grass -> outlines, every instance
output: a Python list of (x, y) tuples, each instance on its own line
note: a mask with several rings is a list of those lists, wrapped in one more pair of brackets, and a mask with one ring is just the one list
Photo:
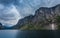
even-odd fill
[(35, 25), (28, 24), (24, 25), (24, 26), (19, 29), (21, 30), (44, 30), (42, 29), (44, 28), (39, 25)]
[(22, 30), (48, 30), (43, 28), (45, 27), (41, 27), (44, 26), (46, 24), (52, 23), (52, 20), (55, 20), (54, 23), (55, 21), (58, 26), (59, 27), (57, 27), (59, 31), (60, 29), (60, 16), (58, 16), (54, 19), (49, 19), (46, 21), (39, 22), (36, 24), (32, 24), (34, 23), (30, 22), (24, 25), (19, 29)]

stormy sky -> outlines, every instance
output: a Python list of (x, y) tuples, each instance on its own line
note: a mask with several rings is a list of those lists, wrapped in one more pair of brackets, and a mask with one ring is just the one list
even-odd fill
[(50, 7), (54, 6), (58, 4), (60, 4), (60, 0), (0, 0), (0, 24), (1, 22), (4, 26), (8, 26), (9, 27), (14, 25), (17, 24), (18, 20), (24, 18), (24, 17), (32, 14), (33, 16), (35, 14), (35, 10), (36, 10), (41, 7)]

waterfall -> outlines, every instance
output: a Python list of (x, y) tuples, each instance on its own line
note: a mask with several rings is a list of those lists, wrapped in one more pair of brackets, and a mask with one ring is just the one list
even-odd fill
[(55, 30), (55, 26), (53, 22), (51, 26), (52, 30)]

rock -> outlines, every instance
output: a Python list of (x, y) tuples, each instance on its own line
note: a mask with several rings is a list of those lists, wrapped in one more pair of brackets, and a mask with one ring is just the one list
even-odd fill
[(46, 26), (53, 22), (54, 24), (55, 22), (55, 18), (58, 16), (60, 16), (60, 4), (58, 5), (57, 5), (53, 7), (50, 8), (46, 7), (42, 7), (38, 9), (35, 11), (35, 15), (33, 15), (35, 16), (31, 15), (19, 20), (17, 24), (11, 28), (18, 29), (25, 25), (25, 24), (29, 24), (30, 23), (34, 25), (35, 27), (35, 25), (39, 25), (40, 27), (40, 25), (45, 27), (46, 24)]

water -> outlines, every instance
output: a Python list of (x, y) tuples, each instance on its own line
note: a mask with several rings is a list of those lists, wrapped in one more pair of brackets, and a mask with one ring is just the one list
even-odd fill
[(51, 30), (57, 30), (57, 26), (59, 25), (57, 25), (53, 23), (50, 25), (51, 27), (50, 26)]
[(19, 35), (18, 33), (18, 38), (60, 38), (60, 31), (56, 31), (48, 30), (41, 31), (43, 30), (39, 31), (20, 31)]
[(0, 38), (16, 38), (18, 31), (19, 30), (0, 30)]
[(26, 31), (14, 30), (0, 30), (0, 38), (60, 38), (60, 31), (56, 30), (57, 31), (53, 30), (54, 31), (50, 30), (46, 30), (42, 31), (44, 30), (36, 31)]
[(52, 24), (52, 30), (55, 30), (55, 26), (56, 25)]

